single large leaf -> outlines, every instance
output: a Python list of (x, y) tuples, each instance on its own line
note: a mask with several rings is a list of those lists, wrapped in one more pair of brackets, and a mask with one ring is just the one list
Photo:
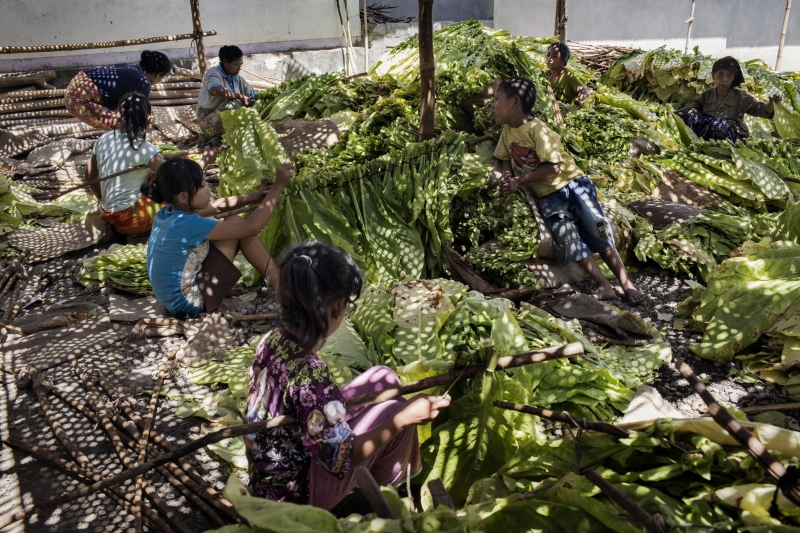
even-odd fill
[[(235, 474), (231, 474), (225, 487), (223, 494), (234, 506), (239, 514), (243, 516), (254, 530), (275, 533), (341, 533), (342, 529), (334, 515), (322, 509), (305, 505), (299, 505), (288, 503), (271, 501), (263, 498), (253, 497), (249, 495), (247, 490)], [(207, 533), (220, 533), (241, 530), (227, 527)]]
[[(487, 372), (472, 380), (467, 393), (453, 402), (449, 409), (449, 420), (435, 428), (432, 436), (421, 448), (424, 466), (423, 473), (425, 481), (441, 478), (458, 507), (465, 502), (469, 489), (475, 481), (493, 475), (517, 450), (519, 445), (514, 433), (514, 420), (521, 414), (496, 408), (491, 404), (495, 399), (523, 403), (527, 400), (524, 389), (515, 385), (513, 380), (501, 372)], [(430, 506), (430, 493), (423, 491), (423, 501)]]

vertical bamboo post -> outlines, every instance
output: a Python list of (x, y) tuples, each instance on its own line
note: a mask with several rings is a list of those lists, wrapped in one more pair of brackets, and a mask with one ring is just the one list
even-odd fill
[(199, 0), (191, 0), (191, 7), (193, 27), (197, 35), (195, 40), (198, 58), (199, 69), (202, 75), (204, 75), (207, 69), (202, 32), (202, 27), (200, 17)]
[(556, 7), (554, 27), (554, 35), (558, 36), (561, 42), (567, 42), (567, 18), (568, 20), (567, 11), (567, 0), (557, 0)]
[(369, 27), (368, 23), (367, 0), (363, 0), (363, 36), (364, 48), (365, 64), (364, 71), (369, 73), (369, 54), (368, 33)]
[(690, 17), (684, 22), (688, 24), (685, 45), (685, 49), (684, 53), (687, 54), (689, 53), (689, 47), (691, 31), (692, 24), (694, 19), (694, 15), (695, 7), (696, 0), (692, 0), (690, 13)]
[(421, 91), (420, 116), (420, 125), (419, 142), (425, 141), (434, 138), (435, 96), (435, 67), (433, 47), (433, 8), (434, 0), (419, 0), (419, 47)]
[(775, 65), (775, 71), (779, 71), (781, 63), (785, 39), (789, 18), (791, 6), (791, 0), (787, 0), (787, 2), (783, 20), (782, 29), (779, 44), (777, 57)]

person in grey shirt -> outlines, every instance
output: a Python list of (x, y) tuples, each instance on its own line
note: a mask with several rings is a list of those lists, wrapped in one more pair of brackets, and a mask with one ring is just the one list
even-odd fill
[(204, 135), (208, 137), (217, 137), (224, 133), (224, 128), (218, 112), (230, 109), (252, 105), (258, 92), (250, 86), (239, 74), (243, 64), (243, 51), (236, 46), (222, 46), (219, 51), (219, 64), (209, 69), (205, 74), (200, 91), (196, 115), (198, 123)]

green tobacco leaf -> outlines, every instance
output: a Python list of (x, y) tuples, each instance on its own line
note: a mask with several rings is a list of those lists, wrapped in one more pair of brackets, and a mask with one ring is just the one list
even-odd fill
[(226, 131), (222, 138), (229, 147), (220, 153), (217, 160), (220, 168), (220, 183), (218, 191), (219, 196), (232, 196), (246, 194), (257, 190), (264, 179), (273, 181), (277, 167), (282, 163), (289, 160), (273, 128), (266, 122), (262, 120), (254, 109), (242, 108), (221, 112), (220, 116)]
[(342, 529), (334, 515), (322, 509), (305, 505), (271, 501), (263, 498), (253, 497), (249, 495), (247, 490), (235, 474), (231, 474), (223, 492), (225, 498), (233, 504), (237, 512), (245, 518), (252, 528), (272, 533), (341, 533)]
[(332, 335), (325, 340), (319, 351), (320, 355), (325, 354), (336, 357), (336, 360), (349, 367), (356, 369), (365, 370), (379, 363), (371, 360), (368, 353), (366, 344), (356, 331), (349, 320), (345, 319), (339, 329)]
[(443, 349), (438, 334), (444, 324), (455, 309), (449, 297), (442, 287), (425, 281), (412, 281), (407, 283), (399, 284), (392, 289), (392, 293), (395, 297), (395, 304), (393, 318), (398, 327), (394, 334), (392, 353), (398, 360), (407, 364), (419, 360), (435, 360), (443, 358)]
[[(453, 402), (449, 409), (449, 420), (435, 428), (432, 435), (421, 448), (423, 460), (423, 474), (426, 481), (441, 478), (457, 506), (463, 505), (472, 484), (479, 479), (491, 476), (517, 451), (519, 445), (514, 433), (514, 422), (519, 414), (492, 406), (494, 399), (523, 403), (527, 400), (524, 389), (511, 386), (513, 380), (500, 372), (483, 374), (473, 380), (467, 393)], [(429, 493), (423, 493), (423, 501), (429, 506), (431, 501)]]
[(759, 339), (800, 296), (800, 246), (784, 241), (772, 243), (766, 241), (761, 244), (750, 244), (742, 246), (742, 255), (725, 261), (709, 277), (708, 286), (700, 298), (700, 305), (695, 311), (693, 317), (706, 332), (702, 343), (691, 347), (692, 351), (702, 357), (719, 361), (730, 361), (734, 355)]

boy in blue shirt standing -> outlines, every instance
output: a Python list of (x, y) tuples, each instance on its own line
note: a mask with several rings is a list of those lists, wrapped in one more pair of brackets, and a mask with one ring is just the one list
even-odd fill
[(528, 78), (511, 78), (503, 81), (496, 90), (493, 111), (496, 122), (504, 127), (494, 155), (502, 164), (501, 192), (507, 196), (521, 188), (537, 198), (538, 207), (548, 229), (552, 234), (559, 265), (577, 263), (599, 287), (593, 296), (601, 301), (616, 298), (616, 293), (595, 262), (593, 254), (598, 253), (616, 276), (630, 304), (639, 304), (645, 297), (631, 281), (616, 249), (612, 229), (599, 203), (593, 183), (583, 173), (563, 147), (560, 136), (530, 114), (536, 102), (536, 87)]

